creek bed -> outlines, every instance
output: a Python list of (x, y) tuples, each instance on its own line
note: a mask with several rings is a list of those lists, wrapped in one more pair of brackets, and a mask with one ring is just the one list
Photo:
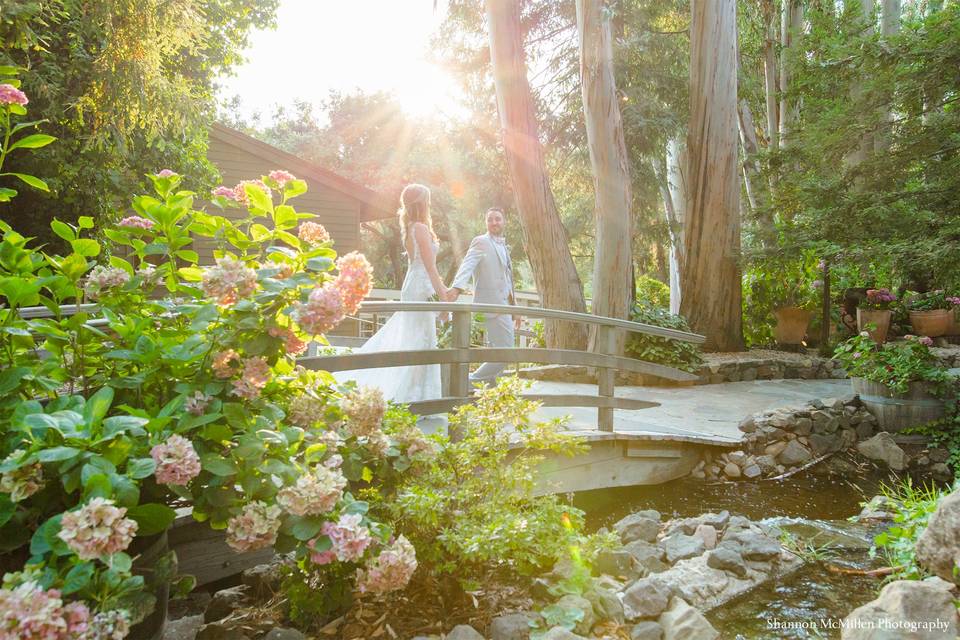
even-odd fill
[[(842, 476), (810, 472), (776, 482), (747, 482), (712, 485), (685, 479), (659, 485), (599, 490), (575, 494), (573, 504), (586, 511), (588, 529), (608, 527), (624, 516), (642, 509), (657, 509), (664, 519), (695, 516), (705, 512), (726, 510), (756, 520), (766, 520), (790, 530), (801, 540), (814, 533), (814, 546), (840, 542), (829, 564), (850, 569), (872, 569), (883, 565), (883, 561), (869, 558), (868, 551), (872, 538), (883, 526), (850, 523), (846, 520), (862, 511), (860, 503), (879, 493), (881, 482), (894, 482), (888, 475), (873, 471)], [(764, 585), (706, 615), (723, 638), (752, 640), (840, 638), (840, 627), (830, 628), (854, 609), (873, 599), (882, 584), (882, 578), (831, 572), (823, 563), (812, 563), (780, 581)], [(789, 624), (787, 628), (774, 626), (777, 621)]]

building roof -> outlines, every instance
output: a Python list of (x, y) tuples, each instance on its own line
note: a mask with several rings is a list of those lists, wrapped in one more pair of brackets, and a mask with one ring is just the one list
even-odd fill
[(217, 139), (246, 151), (252, 154), (272, 161), (277, 168), (290, 171), (300, 178), (311, 180), (344, 194), (360, 202), (360, 221), (365, 222), (394, 217), (398, 206), (381, 194), (333, 172), (239, 131), (219, 123), (214, 123), (210, 132), (211, 139)]

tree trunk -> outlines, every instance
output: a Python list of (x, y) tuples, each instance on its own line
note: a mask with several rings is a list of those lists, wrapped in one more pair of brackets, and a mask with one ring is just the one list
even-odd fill
[(765, 26), (765, 35), (763, 47), (764, 61), (764, 83), (766, 114), (766, 131), (770, 150), (774, 152), (779, 151), (779, 128), (777, 70), (775, 45), (776, 39), (776, 13), (772, 0), (765, 0), (762, 7)]
[[(593, 281), (592, 311), (597, 315), (627, 319), (634, 296), (631, 290), (632, 260), (631, 180), (614, 75), (611, 26), (603, 14), (606, 9), (605, 0), (576, 0), (576, 7), (579, 37), (581, 87), (588, 146), (594, 179), (596, 236)], [(618, 332), (620, 337), (615, 346), (619, 354), (626, 338), (623, 332)]]
[(786, 146), (789, 130), (796, 115), (796, 105), (790, 102), (787, 95), (790, 83), (790, 76), (788, 58), (795, 39), (801, 31), (803, 18), (802, 7), (799, 0), (782, 0), (781, 29), (780, 87), (779, 128), (780, 146)]
[(686, 189), (685, 176), (688, 159), (684, 140), (676, 136), (667, 143), (666, 174), (658, 180), (664, 205), (664, 210), (667, 221), (670, 241), (669, 268), (670, 301), (669, 306), (671, 313), (679, 315), (682, 297), (681, 278), (684, 261), (684, 225), (686, 206)]
[[(881, 33), (884, 38), (889, 38), (899, 33), (901, 16), (901, 0), (882, 0), (881, 11)], [(874, 138), (874, 150), (879, 151), (887, 151), (891, 145), (892, 131), (891, 126), (896, 116), (889, 110), (884, 110), (882, 116), (886, 124), (885, 129)]]
[[(504, 147), (524, 237), (524, 245), (544, 307), (580, 312), (585, 312), (583, 289), (570, 252), (568, 235), (559, 218), (545, 166), (526, 68), (520, 20), (519, 0), (486, 0), (491, 60)], [(544, 327), (547, 347), (578, 349), (585, 348), (587, 341), (586, 327), (572, 323), (547, 322)]]
[(769, 207), (769, 201), (765, 192), (763, 182), (760, 178), (761, 167), (758, 158), (759, 149), (753, 117), (747, 99), (742, 99), (738, 104), (738, 125), (744, 157), (743, 166), (743, 174), (745, 190), (750, 208), (757, 217), (759, 236), (764, 247), (768, 249), (774, 247), (776, 237), (773, 217)]
[(681, 309), (695, 331), (706, 334), (706, 350), (735, 351), (743, 348), (741, 320), (740, 225), (737, 150), (736, 0), (692, 0), (691, 7), (690, 119), (687, 145), (689, 157), (687, 188), (687, 211)]
[[(865, 133), (860, 136), (855, 149), (845, 158), (845, 163), (848, 168), (856, 167), (864, 161), (874, 148), (874, 136), (870, 133)], [(875, 30), (874, 12), (875, 8), (874, 0), (860, 0), (860, 6), (862, 14), (863, 32), (867, 33)], [(855, 102), (859, 102), (862, 97), (864, 89), (862, 83), (855, 81), (851, 88), (851, 99)]]

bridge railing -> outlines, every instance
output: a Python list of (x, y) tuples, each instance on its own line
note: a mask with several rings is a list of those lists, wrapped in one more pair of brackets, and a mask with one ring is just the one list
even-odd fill
[[(450, 348), (311, 356), (299, 359), (298, 363), (308, 368), (334, 372), (378, 368), (429, 365), (448, 366), (448, 388), (442, 398), (411, 403), (410, 408), (414, 413), (429, 414), (446, 412), (471, 400), (469, 365), (487, 362), (579, 365), (596, 368), (599, 392), (596, 396), (580, 394), (554, 394), (532, 396), (546, 406), (598, 407), (598, 427), (604, 431), (613, 431), (614, 409), (638, 409), (656, 406), (658, 403), (615, 397), (616, 371), (625, 371), (651, 375), (675, 381), (689, 382), (698, 379), (693, 375), (675, 368), (616, 355), (615, 349), (620, 333), (630, 332), (701, 344), (706, 339), (698, 334), (640, 323), (588, 314), (535, 307), (473, 303), (419, 302), (367, 302), (361, 304), (361, 313), (376, 314), (403, 312), (448, 312), (452, 318), (452, 339)], [(531, 318), (581, 323), (596, 327), (596, 351), (521, 347), (499, 348), (469, 346), (472, 315), (476, 313), (520, 316)]]

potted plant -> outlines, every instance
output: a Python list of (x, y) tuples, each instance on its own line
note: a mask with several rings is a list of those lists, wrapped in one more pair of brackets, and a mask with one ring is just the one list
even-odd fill
[(860, 332), (866, 331), (871, 339), (878, 343), (885, 343), (889, 329), (892, 315), (891, 306), (897, 299), (895, 295), (885, 288), (867, 289), (865, 298), (860, 301), (857, 310), (857, 327)]
[(802, 344), (807, 332), (812, 315), (812, 309), (816, 307), (823, 281), (817, 280), (810, 284), (804, 282), (802, 272), (782, 278), (778, 278), (778, 282), (772, 292), (774, 304), (773, 314), (776, 320), (776, 324), (774, 328), (774, 336), (778, 344), (794, 346)]
[(868, 332), (864, 331), (838, 346), (833, 355), (851, 378), (854, 391), (859, 394), (862, 402), (877, 418), (881, 429), (888, 431), (898, 431), (938, 419), (944, 415), (944, 399), (952, 387), (953, 380), (929, 349), (933, 342), (929, 337), (908, 335), (905, 339), (887, 343), (876, 343)]
[(945, 336), (951, 323), (954, 304), (946, 295), (944, 290), (940, 289), (926, 293), (913, 296), (908, 299), (908, 307), (910, 323), (917, 334), (930, 337)]

